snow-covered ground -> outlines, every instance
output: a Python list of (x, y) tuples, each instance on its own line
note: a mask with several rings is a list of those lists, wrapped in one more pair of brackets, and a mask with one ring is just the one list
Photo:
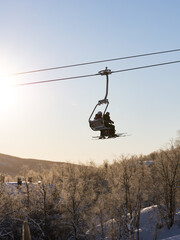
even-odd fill
[(162, 239), (163, 240), (180, 240), (180, 235), (175, 235), (177, 236), (174, 236)]
[[(180, 211), (177, 211), (175, 218), (175, 222), (172, 228), (170, 229), (169, 229), (165, 226), (161, 228), (157, 228), (157, 223), (160, 223), (160, 219), (158, 210), (157, 206), (151, 206), (141, 210), (140, 224), (139, 233), (139, 239), (142, 240), (155, 240), (153, 239), (160, 240), (180, 240)], [(106, 240), (112, 239), (108, 236), (113, 224), (115, 229), (117, 225), (115, 219), (107, 221), (104, 225), (104, 229), (103, 230), (105, 237)], [(96, 239), (101, 239), (101, 225), (98, 225), (96, 229)], [(94, 230), (92, 231), (88, 231), (87, 234), (91, 234)]]
[[(160, 222), (157, 206), (150, 206), (152, 207), (148, 207), (141, 210), (140, 227), (140, 239), (143, 240), (151, 240), (156, 239), (160, 240), (171, 239), (178, 239), (180, 240), (180, 213), (178, 210), (175, 217), (175, 223), (171, 229), (169, 229), (165, 226), (160, 229), (157, 229), (156, 226), (157, 222)], [(175, 238), (171, 238), (175, 236), (177, 237)], [(179, 238), (178, 236), (179, 234)]]
[(175, 223), (173, 227), (170, 230), (165, 227), (163, 228), (159, 231), (157, 239), (164, 240), (173, 240), (177, 239), (175, 240), (180, 240), (180, 224)]

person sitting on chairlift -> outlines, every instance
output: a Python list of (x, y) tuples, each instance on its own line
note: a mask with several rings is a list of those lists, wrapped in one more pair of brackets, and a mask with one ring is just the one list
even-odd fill
[(111, 113), (107, 112), (103, 115), (104, 123), (105, 127), (110, 128), (110, 136), (108, 137), (114, 137), (115, 135), (115, 126), (113, 125), (114, 123), (110, 118), (110, 114)]
[(95, 115), (94, 120), (102, 119), (102, 112), (100, 111)]

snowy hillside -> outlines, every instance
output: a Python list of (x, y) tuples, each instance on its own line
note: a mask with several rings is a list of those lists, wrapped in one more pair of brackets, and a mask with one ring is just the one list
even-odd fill
[[(160, 222), (157, 206), (153, 206), (145, 208), (141, 211), (140, 226), (140, 239), (145, 240), (159, 239), (175, 239), (173, 238), (168, 238), (177, 235), (179, 235), (180, 236), (180, 212), (176, 212), (175, 223), (174, 225), (170, 230), (166, 228), (168, 227), (163, 227), (160, 229), (156, 227), (158, 222)], [(180, 237), (179, 238), (176, 239), (180, 239)]]
[[(162, 240), (180, 240), (180, 211), (177, 211), (175, 218), (175, 223), (171, 229), (170, 230), (165, 226), (161, 228), (157, 228), (159, 222), (160, 224), (160, 219), (158, 210), (157, 206), (151, 206), (141, 210), (140, 220), (139, 237), (140, 240), (155, 240), (153, 239)], [(96, 239), (101, 239), (102, 233), (103, 232), (106, 240), (108, 240), (112, 239), (112, 235), (111, 234), (113, 228), (114, 234), (118, 234), (118, 230), (114, 230), (119, 227), (117, 222), (113, 219), (108, 221), (103, 224), (103, 231), (102, 230), (102, 225), (98, 225), (96, 229), (90, 230), (86, 233), (89, 235), (96, 233)], [(121, 237), (120, 239), (126, 239), (122, 237)], [(137, 229), (135, 231), (137, 234)], [(117, 235), (115, 236), (118, 237)]]

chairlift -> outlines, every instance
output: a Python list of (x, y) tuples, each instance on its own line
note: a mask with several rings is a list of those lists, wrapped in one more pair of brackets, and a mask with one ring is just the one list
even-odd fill
[[(123, 137), (130, 136), (126, 134), (128, 133), (116, 133), (116, 135), (113, 129), (112, 131), (112, 125), (107, 126), (105, 123), (103, 116), (106, 114), (108, 106), (109, 106), (109, 102), (107, 98), (108, 94), (109, 76), (109, 74), (113, 73), (111, 71), (111, 70), (106, 67), (105, 70), (99, 71), (100, 76), (101, 75), (105, 75), (106, 77), (106, 91), (104, 99), (98, 101), (98, 102), (94, 108), (89, 118), (89, 124), (90, 128), (94, 131), (101, 131), (101, 134), (102, 135), (93, 137), (95, 139), (103, 139), (121, 137)], [(94, 116), (94, 113), (98, 106), (103, 105), (101, 104), (105, 104), (105, 108), (101, 118), (96, 119), (92, 119), (92, 116)]]
[(100, 76), (101, 75), (105, 75), (106, 77), (106, 91), (104, 99), (98, 101), (98, 102), (94, 108), (89, 118), (89, 125), (92, 130), (95, 131), (109, 130), (111, 128), (109, 128), (105, 126), (103, 118), (101, 119), (93, 119), (92, 121), (92, 115), (93, 117), (94, 113), (98, 106), (103, 105), (101, 104), (105, 104), (105, 108), (103, 113), (103, 117), (104, 115), (107, 111), (108, 105), (109, 107), (109, 102), (107, 98), (108, 94), (108, 89), (109, 79), (108, 75), (111, 74), (111, 70), (106, 67), (105, 70), (99, 71)]

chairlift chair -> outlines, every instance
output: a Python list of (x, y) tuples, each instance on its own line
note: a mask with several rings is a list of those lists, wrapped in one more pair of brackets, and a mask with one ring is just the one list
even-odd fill
[(102, 75), (106, 75), (106, 93), (104, 99), (98, 101), (98, 102), (94, 108), (89, 118), (89, 125), (92, 130), (95, 131), (110, 130), (110, 128), (105, 126), (103, 118), (101, 119), (93, 119), (92, 121), (92, 117), (97, 107), (103, 104), (105, 104), (106, 105), (104, 110), (103, 115), (106, 113), (109, 103), (108, 99), (107, 98), (108, 92), (108, 88), (109, 80), (108, 75), (111, 74), (111, 70), (106, 67), (106, 69), (98, 72), (100, 73), (98, 74)]

